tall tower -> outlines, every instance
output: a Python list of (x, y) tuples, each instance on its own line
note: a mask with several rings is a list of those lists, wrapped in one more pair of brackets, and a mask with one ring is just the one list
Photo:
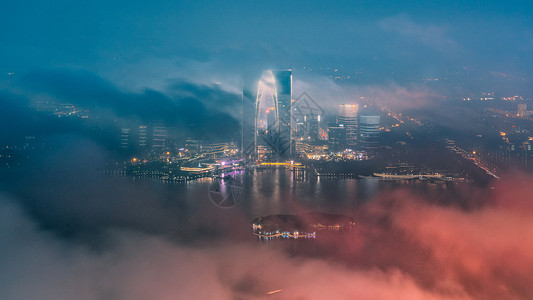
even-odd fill
[(279, 120), (278, 127), (279, 142), (277, 150), (281, 158), (288, 158), (292, 156), (292, 114), (292, 69), (287, 69), (285, 70), (280, 70), (272, 71), (275, 83), (278, 115)]
[(357, 131), (358, 121), (357, 123), (358, 105), (356, 104), (344, 104), (339, 106), (339, 110), (337, 120), (337, 124), (344, 127), (346, 131), (346, 145), (349, 147), (353, 147), (356, 145), (357, 135)]
[(159, 126), (154, 126), (153, 128), (152, 143), (152, 147), (155, 151), (155, 149), (160, 149), (160, 150), (166, 147), (167, 133), (166, 127), (161, 125)]
[(242, 124), (242, 141), (241, 147), (244, 158), (254, 159), (258, 158), (258, 148), (265, 149), (267, 147), (275, 158), (288, 159), (292, 154), (293, 149), (292, 134), (292, 70), (287, 69), (285, 70), (264, 71), (260, 77), (251, 76), (246, 79), (243, 89), (242, 100), (243, 109)]
[(257, 158), (255, 141), (256, 103), (256, 98), (258, 90), (258, 79), (261, 76), (256, 76), (256, 74), (249, 74), (244, 78), (242, 98), (242, 120), (241, 124), (242, 128), (241, 137), (241, 152), (242, 158), (253, 160)]
[(304, 119), (307, 126), (306, 131), (306, 136), (312, 141), (318, 141), (319, 139), (319, 128), (320, 116), (312, 113), (304, 117)]

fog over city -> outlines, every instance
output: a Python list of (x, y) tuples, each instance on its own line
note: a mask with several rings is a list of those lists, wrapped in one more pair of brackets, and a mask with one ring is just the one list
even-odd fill
[(6, 2), (0, 16), (0, 110), (0, 288), (3, 299), (529, 299), (533, 297), (533, 151), (533, 57), (533, 5), (519, 1), (447, 1), (416, 3), (401, 1), (193, 1), (93, 1), (85, 4), (54, 0)]

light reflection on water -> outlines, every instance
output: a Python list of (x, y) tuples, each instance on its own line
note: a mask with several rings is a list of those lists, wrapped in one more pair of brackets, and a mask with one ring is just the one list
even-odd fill
[[(342, 213), (348, 211), (353, 211), (382, 192), (404, 187), (417, 193), (427, 195), (428, 199), (435, 196), (453, 192), (455, 184), (433, 183), (427, 181), (411, 180), (390, 181), (375, 179), (329, 178), (320, 178), (282, 169), (268, 169), (266, 170), (246, 171), (241, 179), (244, 185), (244, 192), (243, 199), (233, 209), (243, 212), (246, 216), (252, 219), (258, 216), (273, 214), (286, 214), (297, 213), (302, 210), (309, 210), (336, 213)], [(192, 210), (198, 210), (218, 208), (209, 199), (209, 187), (213, 180), (220, 180), (218, 179), (205, 178), (200, 180), (190, 182), (184, 185), (171, 187), (175, 196), (191, 206)]]

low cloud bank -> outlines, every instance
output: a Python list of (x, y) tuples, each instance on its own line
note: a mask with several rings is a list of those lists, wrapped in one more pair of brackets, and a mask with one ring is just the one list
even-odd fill
[(355, 213), (358, 225), (354, 233), (342, 239), (317, 241), (318, 248), (330, 247), (326, 255), (294, 255), (275, 247), (248, 242), (240, 237), (214, 238), (193, 246), (174, 241), (167, 238), (124, 228), (109, 228), (105, 233), (106, 245), (97, 249), (55, 235), (53, 230), (45, 231), (21, 209), (15, 200), (3, 194), (0, 199), (0, 238), (2, 245), (0, 249), (0, 287), (6, 299), (106, 299), (321, 299), (327, 298), (342, 299), (523, 299), (533, 297), (533, 289), (529, 283), (533, 275), (533, 226), (531, 222), (533, 207), (528, 180), (504, 180), (496, 185), (494, 192), (483, 207), (466, 211), (455, 206), (435, 205), (407, 191), (399, 190), (381, 194)]

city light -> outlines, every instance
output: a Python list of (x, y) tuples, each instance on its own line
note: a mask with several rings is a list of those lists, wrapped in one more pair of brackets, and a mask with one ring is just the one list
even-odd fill
[(533, 1), (308, 1), (50, 1), (6, 1), (3, 6), (0, 65), (0, 241), (1, 299), (411, 299), (533, 299)]

